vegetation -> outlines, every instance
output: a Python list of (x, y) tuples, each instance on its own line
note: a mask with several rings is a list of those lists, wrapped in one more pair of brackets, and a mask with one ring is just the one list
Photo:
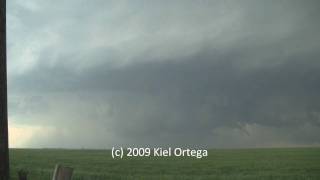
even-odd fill
[(184, 180), (192, 179), (201, 180), (207, 179), (230, 180), (258, 179), (265, 180), (297, 180), (304, 179), (313, 180), (320, 179), (320, 148), (281, 148), (277, 149), (236, 149), (214, 150), (209, 150), (209, 156), (201, 159), (189, 157), (155, 157), (112, 159), (110, 150), (70, 150), (48, 149), (10, 149), (10, 156), (11, 179), (17, 179), (19, 170), (23, 169), (23, 172), (28, 172), (28, 179), (35, 180), (42, 180), (51, 179), (55, 164), (59, 163), (63, 165), (75, 168), (73, 180), (96, 180), (113, 179), (111, 180), (124, 179), (129, 180), (134, 179), (157, 180), (161, 179)]

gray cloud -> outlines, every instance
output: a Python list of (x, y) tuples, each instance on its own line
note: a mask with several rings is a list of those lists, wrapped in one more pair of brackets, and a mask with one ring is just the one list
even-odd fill
[(32, 5), (13, 0), (9, 6), (9, 47), (9, 103), (10, 116), (16, 123), (47, 126), (54, 128), (45, 138), (33, 137), (27, 146), (72, 147), (102, 148), (120, 144), (125, 145), (171, 145), (219, 147), (289, 146), (304, 145), (319, 145), (320, 112), (319, 93), (320, 64), (318, 48), (320, 47), (318, 1), (282, 1), (218, 1), (158, 2), (154, 4), (143, 0), (136, 4), (129, 2), (96, 1), (89, 4), (85, 1), (51, 4), (47, 2), (36, 2)]

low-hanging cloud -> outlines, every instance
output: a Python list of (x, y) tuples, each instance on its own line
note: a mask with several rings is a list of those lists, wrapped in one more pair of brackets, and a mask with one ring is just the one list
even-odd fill
[[(51, 3), (32, 1), (34, 5), (14, 0), (8, 7), (9, 42), (9, 118), (16, 123), (40, 126), (51, 129), (44, 135), (36, 135), (24, 146), (35, 147), (109, 148), (115, 145), (125, 145), (235, 147), (319, 145), (320, 113), (319, 93), (320, 63), (318, 50), (320, 46), (317, 1), (300, 2), (292, 1), (244, 1), (240, 3), (235, 1), (213, 1), (159, 2), (154, 4), (144, 1), (139, 1), (139, 6), (126, 1), (118, 2), (106, 2), (95, 1), (86, 6), (84, 2), (57, 3), (52, 10), (47, 9)], [(79, 6), (78, 11), (71, 7)]]

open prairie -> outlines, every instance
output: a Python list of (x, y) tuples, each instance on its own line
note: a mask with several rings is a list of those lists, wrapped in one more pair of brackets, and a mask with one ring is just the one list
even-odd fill
[(148, 180), (157, 179), (169, 179), (176, 180), (195, 179), (199, 180), (208, 179), (235, 180), (240, 179), (253, 179), (298, 180), (302, 179), (315, 180), (320, 179), (320, 148), (278, 148), (270, 149), (218, 149), (209, 150), (209, 156), (201, 159), (186, 157), (160, 157), (156, 158), (152, 157), (136, 158), (112, 159), (110, 150), (71, 150), (49, 149), (10, 149), (11, 179), (17, 179), (17, 173), (19, 169), (26, 169), (29, 173), (28, 178), (32, 180), (42, 180), (51, 179), (55, 164), (59, 163), (63, 165), (74, 167), (74, 176), (73, 180), (85, 180), (124, 179), (128, 180), (135, 179), (143, 179)]

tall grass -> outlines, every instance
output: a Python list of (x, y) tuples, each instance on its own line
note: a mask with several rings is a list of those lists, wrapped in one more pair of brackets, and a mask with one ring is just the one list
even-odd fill
[(233, 180), (255, 179), (268, 180), (302, 180), (306, 179), (311, 180), (320, 180), (320, 148), (288, 148), (284, 149), (248, 149), (210, 150), (208, 158), (197, 159), (189, 157), (172, 157), (154, 158), (148, 157), (117, 159), (112, 159), (110, 150), (68, 150), (46, 149), (10, 149), (11, 179), (17, 179), (17, 173), (19, 169), (24, 169), (29, 172), (28, 177), (32, 180), (47, 180), (51, 179), (54, 167), (57, 163), (74, 168), (74, 175), (73, 180), (102, 180), (109, 179), (120, 180), (124, 179), (129, 180), (137, 179), (156, 180), (162, 179), (183, 180), (195, 179), (200, 180), (208, 179)]

